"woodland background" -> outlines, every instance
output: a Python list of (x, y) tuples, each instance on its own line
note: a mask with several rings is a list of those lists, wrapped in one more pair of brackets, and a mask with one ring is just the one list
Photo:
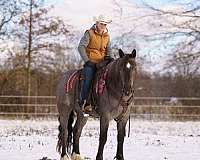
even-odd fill
[[(77, 51), (77, 45), (83, 32), (78, 31), (69, 23), (58, 16), (55, 16), (51, 11), (55, 6), (46, 4), (43, 0), (1, 0), (0, 3), (0, 89), (0, 95), (15, 95), (38, 96), (55, 96), (55, 87), (60, 74), (72, 68), (81, 68), (82, 63)], [(139, 25), (143, 25), (143, 23), (147, 23), (147, 19), (150, 19), (149, 25), (155, 28), (154, 32), (137, 32), (137, 36), (134, 37), (134, 31), (135, 27), (130, 28), (128, 32), (115, 36), (112, 40), (113, 56), (117, 58), (117, 49), (120, 47), (131, 51), (133, 47), (130, 43), (137, 43), (138, 58), (137, 56), (138, 73), (135, 96), (138, 97), (200, 97), (200, 21), (200, 5), (191, 3), (185, 3), (182, 10), (164, 10), (151, 6), (147, 4), (143, 4), (143, 8), (149, 11), (146, 15), (142, 15), (133, 20)], [(155, 48), (158, 48), (155, 52), (163, 52), (158, 47), (166, 48), (165, 54), (165, 61), (160, 62), (164, 65), (153, 71), (149, 69), (153, 64), (150, 50), (147, 55), (140, 54), (143, 50), (139, 43), (141, 38), (146, 44), (156, 42)], [(199, 105), (200, 101), (182, 101), (181, 103), (187, 105)]]

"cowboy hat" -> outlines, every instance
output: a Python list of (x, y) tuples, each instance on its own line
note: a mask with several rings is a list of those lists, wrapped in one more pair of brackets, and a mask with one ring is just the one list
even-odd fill
[(110, 18), (102, 14), (101, 14), (98, 16), (93, 17), (94, 21), (99, 22), (105, 24), (111, 23), (112, 21)]

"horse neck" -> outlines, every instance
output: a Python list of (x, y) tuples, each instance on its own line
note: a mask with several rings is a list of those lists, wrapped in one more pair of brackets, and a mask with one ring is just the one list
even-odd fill
[[(121, 93), (122, 88), (122, 84), (120, 80), (120, 76), (118, 66), (119, 61), (118, 60), (114, 61), (111, 65), (110, 63), (108, 74), (108, 77), (106, 86), (108, 90), (108, 91), (112, 93), (113, 92), (117, 92)], [(113, 93), (115, 94), (117, 93)]]

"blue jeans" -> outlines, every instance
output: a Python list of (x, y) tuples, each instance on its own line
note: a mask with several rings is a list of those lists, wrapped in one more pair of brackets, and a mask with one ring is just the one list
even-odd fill
[(89, 93), (92, 82), (93, 79), (96, 72), (96, 67), (95, 65), (93, 66), (85, 64), (83, 70), (84, 81), (83, 84), (81, 92), (80, 103), (82, 105), (85, 99), (86, 100), (87, 100)]

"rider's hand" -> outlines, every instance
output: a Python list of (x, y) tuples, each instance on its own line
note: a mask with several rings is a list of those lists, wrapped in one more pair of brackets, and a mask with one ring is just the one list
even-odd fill
[(106, 55), (104, 58), (105, 61), (109, 61), (110, 62), (114, 60), (114, 58), (110, 57), (112, 56)]

